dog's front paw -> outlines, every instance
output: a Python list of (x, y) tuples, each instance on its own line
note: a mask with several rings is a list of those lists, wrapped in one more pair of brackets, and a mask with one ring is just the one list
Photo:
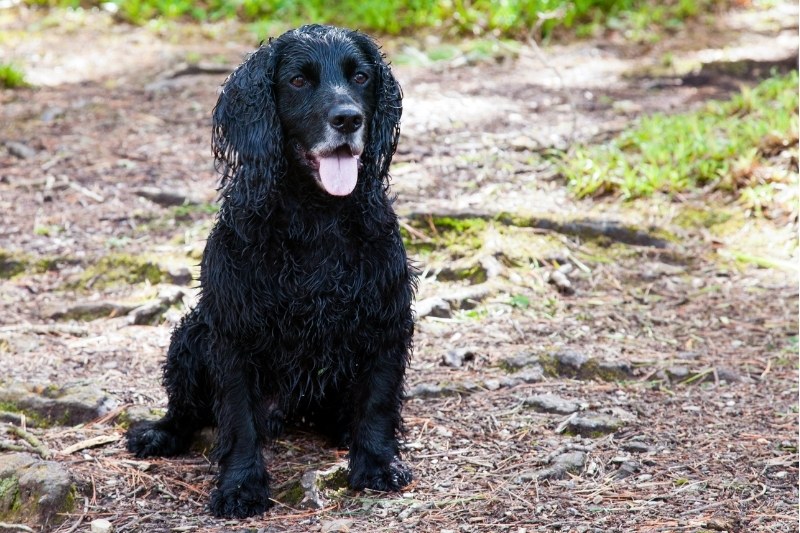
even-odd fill
[(395, 492), (400, 490), (411, 482), (413, 478), (410, 468), (403, 463), (397, 456), (389, 464), (377, 465), (368, 465), (361, 461), (351, 461), (351, 466), (348, 478), (349, 484), (353, 489), (362, 489), (366, 488), (378, 491), (387, 492)]
[(254, 468), (249, 470), (234, 472), (228, 471), (220, 480), (217, 487), (211, 494), (209, 508), (212, 514), (218, 517), (233, 518), (244, 518), (261, 514), (268, 510), (273, 503), (270, 499), (269, 476), (263, 468)]
[(134, 427), (129, 430), (126, 435), (127, 439), (127, 449), (138, 457), (159, 456), (167, 456), (176, 455), (183, 452), (187, 448), (188, 442), (185, 436), (177, 435), (157, 423), (144, 423)]

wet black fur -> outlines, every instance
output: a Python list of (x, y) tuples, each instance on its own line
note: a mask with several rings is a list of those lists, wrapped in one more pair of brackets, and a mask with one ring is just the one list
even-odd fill
[[(196, 430), (207, 425), (219, 426), (214, 455), (219, 464), (217, 486), (211, 496), (210, 511), (217, 516), (244, 517), (262, 513), (270, 506), (269, 478), (262, 455), (263, 445), (280, 434), (286, 422), (302, 416), (349, 448), (349, 486), (395, 492), (412, 480), (410, 470), (399, 460), (398, 435), (401, 430), (401, 400), (404, 374), (411, 346), (413, 327), (411, 309), (415, 280), (407, 259), (387, 189), (389, 165), (398, 141), (402, 93), (375, 43), (363, 34), (325, 26), (306, 26), (288, 33), (259, 48), (227, 79), (213, 114), (213, 149), (221, 181), (222, 205), (201, 262), (201, 297), (173, 333), (163, 377), (169, 400), (167, 414), (159, 421), (136, 426), (128, 432), (128, 448), (139, 457), (185, 453)], [(286, 69), (304, 53), (314, 61), (343, 62), (342, 54), (355, 55), (368, 69), (369, 83), (351, 94), (364, 111), (366, 134), (356, 188), (349, 196), (333, 197), (322, 190), (291, 148), (305, 129), (319, 127), (311, 113), (296, 106), (318, 106), (318, 102), (300, 102), (285, 84)]]

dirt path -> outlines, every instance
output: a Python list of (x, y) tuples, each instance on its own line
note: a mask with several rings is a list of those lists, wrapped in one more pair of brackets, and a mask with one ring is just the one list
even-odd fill
[[(546, 150), (580, 140), (603, 139), (644, 113), (687, 109), (797, 61), (797, 5), (780, 3), (768, 11), (732, 14), (702, 38), (690, 29), (649, 48), (612, 42), (575, 44), (547, 49), (545, 64), (534, 50), (489, 62), (396, 67), (405, 90), (404, 134), (393, 170), (397, 207), (409, 232), (409, 247), (424, 273), (418, 301), (436, 309), (419, 320), (413, 367), (408, 376), (407, 455), (417, 479), (405, 494), (394, 496), (325, 490), (325, 509), (301, 509), (288, 493), (304, 472), (341, 462), (341, 454), (305, 432), (293, 432), (269, 449), (279, 505), (263, 518), (232, 522), (211, 519), (204, 509), (214, 472), (201, 452), (175, 460), (134, 461), (119, 442), (56, 457), (78, 480), (77, 507), (56, 531), (87, 531), (90, 519), (107, 518), (121, 531), (695, 531), (797, 531), (797, 270), (776, 268), (797, 262), (797, 212), (773, 220), (745, 218), (726, 200), (704, 196), (634, 202), (574, 200), (554, 171)], [(0, 11), (7, 33), (5, 54), (26, 64), (38, 89), (0, 92), (0, 383), (49, 385), (91, 381), (119, 403), (96, 423), (30, 429), (53, 451), (96, 436), (121, 436), (127, 406), (164, 406), (159, 374), (170, 330), (195, 295), (187, 279), (198, 260), (212, 218), (215, 182), (209, 155), (209, 113), (224, 75), (249, 48), (238, 27), (224, 26), (164, 32), (113, 25), (101, 14), (75, 15), (55, 24), (30, 13), (15, 19)], [(453, 212), (525, 214), (563, 222), (585, 219), (618, 223), (669, 236), (668, 247), (632, 246), (579, 229), (553, 231), (523, 223), (441, 216)], [(176, 193), (194, 202), (181, 206), (160, 205), (146, 198), (147, 188)], [(738, 265), (729, 259), (742, 252), (771, 259), (772, 269)], [(657, 74), (668, 52), (673, 65), (697, 65)], [(750, 59), (757, 68), (726, 68), (730, 62)], [(207, 67), (205, 72), (183, 68), (187, 59)], [(557, 290), (555, 271), (571, 285)], [(140, 306), (156, 303), (150, 315)]]

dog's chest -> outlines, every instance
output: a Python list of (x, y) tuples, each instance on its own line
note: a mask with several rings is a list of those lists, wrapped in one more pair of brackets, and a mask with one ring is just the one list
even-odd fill
[(288, 241), (275, 267), (278, 271), (276, 291), (279, 297), (279, 305), (294, 319), (302, 318), (313, 319), (313, 324), (328, 327), (339, 321), (351, 321), (362, 315), (382, 300), (387, 290), (387, 281), (392, 277), (385, 259), (387, 251), (384, 247), (354, 239), (347, 239), (339, 237), (299, 243)]

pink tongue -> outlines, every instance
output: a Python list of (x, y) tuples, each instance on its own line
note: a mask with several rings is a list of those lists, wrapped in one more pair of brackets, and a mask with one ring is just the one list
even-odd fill
[(333, 155), (319, 158), (319, 171), (322, 184), (325, 189), (330, 195), (343, 196), (350, 194), (355, 187), (357, 180), (358, 170), (357, 166), (358, 156), (340, 155)]

